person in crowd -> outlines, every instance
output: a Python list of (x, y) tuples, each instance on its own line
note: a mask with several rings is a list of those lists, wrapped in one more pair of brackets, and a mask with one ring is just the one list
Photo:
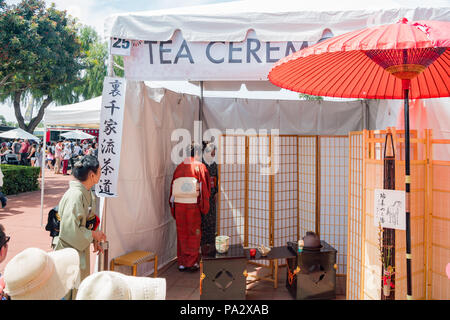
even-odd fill
[(28, 158), (28, 153), (30, 145), (29, 141), (30, 140), (26, 139), (22, 142), (21, 147), (21, 148), (19, 152), (20, 153), (20, 157), (22, 165), (28, 165), (28, 161), (27, 156)]
[(57, 174), (61, 174), (60, 169), (61, 171), (61, 164), (62, 158), (61, 160), (62, 154), (62, 149), (63, 151), (62, 142), (60, 139), (55, 146), (55, 166), (54, 166), (56, 175)]
[[(2, 208), (4, 208), (7, 204), (7, 200), (8, 200), (4, 194), (0, 191), (0, 196), (0, 200)], [(0, 167), (0, 190), (3, 186), (3, 180), (4, 176)]]
[(93, 155), (93, 146), (92, 144), (88, 144), (85, 150), (85, 153), (83, 154), (88, 155)]
[(86, 154), (86, 150), (88, 149), (89, 145), (87, 140), (84, 140), (83, 145), (82, 143), (83, 154)]
[(63, 175), (69, 175), (67, 171), (69, 162), (72, 156), (72, 152), (70, 147), (70, 143), (69, 142), (65, 142), (62, 154), (63, 169), (62, 170)]
[(78, 289), (76, 300), (165, 300), (166, 294), (166, 278), (155, 278), (128, 276), (118, 272), (110, 271), (100, 271), (89, 276), (82, 281)]
[(35, 166), (36, 158), (36, 154), (35, 156), (36, 150), (36, 144), (32, 144), (31, 147), (29, 154), (28, 152), (27, 160), (30, 161), (31, 165), (32, 166), (34, 167)]
[[(99, 243), (106, 240), (106, 236), (103, 232), (90, 230), (87, 226), (87, 221), (92, 213), (95, 209), (95, 199), (91, 190), (95, 184), (99, 182), (101, 174), (100, 166), (98, 160), (94, 157), (90, 156), (86, 156), (75, 163), (72, 173), (76, 180), (70, 181), (69, 188), (63, 196), (58, 207), (58, 213), (60, 217), (60, 227), (59, 236), (54, 238), (55, 250), (59, 250), (65, 248), (73, 248), (78, 251), (80, 258), (80, 273), (81, 281), (90, 274), (90, 254), (89, 252), (90, 244), (93, 243), (95, 252), (103, 251)], [(72, 290), (72, 292), (66, 296), (66, 299), (74, 299), (76, 296), (76, 290)]]
[(49, 252), (36, 248), (27, 248), (12, 258), (5, 267), (4, 274), (4, 280), (5, 286), (4, 291), (12, 300), (62, 300), (66, 294), (79, 285), (79, 255), (75, 249), (68, 248), (57, 251)]
[(81, 151), (81, 149), (77, 143), (76, 142), (73, 146), (72, 153), (72, 157), (71, 155), (70, 162), (71, 168), (73, 168), (74, 164), (78, 159)]
[[(5, 229), (1, 223), (0, 226), (0, 263), (2, 263), (6, 258), (8, 250), (8, 243), (10, 239), (10, 237), (5, 235)], [(3, 292), (5, 285), (4, 280), (1, 274), (0, 275), (0, 300), (5, 300), (7, 299), (7, 295)]]
[(198, 271), (199, 253), (201, 237), (201, 214), (208, 214), (209, 208), (210, 186), (209, 188), (210, 179), (207, 169), (201, 161), (201, 147), (192, 143), (188, 151), (189, 156), (181, 163), (177, 167), (173, 175), (170, 191), (169, 203), (172, 215), (176, 221), (177, 235), (177, 246), (178, 268), (181, 272), (187, 270), (193, 271)]
[(2, 155), (2, 156), (8, 153), (9, 153), (10, 150), (9, 149), (6, 143), (4, 141), (1, 145), (0, 151), (0, 155)]
[(2, 162), (6, 161), (5, 156), (8, 154), (12, 153), (12, 151), (7, 145), (4, 141), (1, 145), (0, 152), (0, 163), (4, 163)]
[(39, 177), (42, 177), (42, 166), (43, 156), (43, 152), (41, 144), (39, 144), (36, 146), (35, 157), (36, 159), (34, 165), (35, 167), (39, 167), (40, 169)]
[(15, 139), (13, 144), (12, 147), (13, 153), (16, 154), (17, 157), (20, 162), (20, 156), (21, 142), (17, 139)]
[(53, 165), (54, 158), (54, 154), (53, 154), (51, 149), (47, 149), (46, 152), (47, 165), (48, 169), (53, 170), (54, 170)]
[(77, 142), (74, 147), (73, 153), (75, 157), (78, 157), (81, 153), (81, 148)]
[(54, 169), (56, 165), (55, 150), (56, 144), (57, 143), (53, 142), (50, 147), (49, 150), (50, 148), (51, 153), (53, 156), (52, 165)]
[(93, 145), (92, 155), (95, 155), (93, 156), (98, 157), (98, 145), (99, 144), (95, 143)]
[(214, 144), (204, 142), (203, 158), (203, 162), (207, 169), (210, 177), (210, 187), (211, 189), (209, 203), (209, 210), (208, 214), (202, 216), (202, 232), (201, 245), (210, 244), (208, 245), (214, 246), (215, 242), (216, 232), (216, 203), (218, 188), (217, 190), (218, 171), (217, 164), (215, 158), (216, 148)]

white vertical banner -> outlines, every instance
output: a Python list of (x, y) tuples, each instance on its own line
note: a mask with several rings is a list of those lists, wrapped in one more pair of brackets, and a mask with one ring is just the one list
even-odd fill
[(98, 155), (101, 171), (101, 177), (99, 182), (96, 186), (96, 193), (98, 197), (117, 197), (117, 184), (120, 159), (123, 119), (125, 102), (126, 82), (125, 78), (109, 77), (105, 77), (103, 85), (102, 102), (101, 109), (98, 148)]

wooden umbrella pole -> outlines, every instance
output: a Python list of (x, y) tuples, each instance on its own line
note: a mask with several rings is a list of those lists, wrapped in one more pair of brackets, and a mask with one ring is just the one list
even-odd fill
[(406, 257), (407, 279), (407, 299), (412, 301), (412, 292), (411, 269), (412, 262), (411, 247), (410, 220), (410, 185), (411, 181), (410, 172), (410, 139), (409, 116), (409, 80), (408, 82), (408, 87), (404, 89), (404, 110), (405, 132), (405, 184), (406, 200), (405, 204), (406, 218)]

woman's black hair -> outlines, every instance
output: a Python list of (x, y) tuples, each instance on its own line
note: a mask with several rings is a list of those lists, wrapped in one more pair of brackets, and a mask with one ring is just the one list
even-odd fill
[(200, 155), (201, 157), (202, 151), (202, 147), (200, 145), (193, 142), (187, 147), (187, 152), (191, 157), (195, 157), (196, 155)]
[(89, 172), (91, 171), (94, 173), (96, 173), (99, 167), (99, 162), (97, 158), (93, 156), (89, 155), (86, 155), (79, 160), (74, 163), (74, 167), (72, 171), (73, 176), (78, 180), (82, 182), (87, 180)]
[[(5, 230), (2, 224), (0, 224), (0, 245), (3, 247), (4, 244), (6, 244), (6, 237), (5, 233), (4, 229)], [(1, 250), (1, 246), (0, 248)]]

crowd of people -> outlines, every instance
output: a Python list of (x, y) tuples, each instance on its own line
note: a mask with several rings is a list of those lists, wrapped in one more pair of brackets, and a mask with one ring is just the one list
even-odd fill
[(27, 139), (15, 139), (14, 141), (10, 141), (2, 142), (0, 146), (0, 151), (1, 163), (8, 163), (6, 156), (10, 154), (15, 155), (15, 159), (18, 160), (16, 164), (36, 166), (40, 166), (42, 162), (42, 144), (32, 141), (31, 142)]
[[(89, 142), (85, 140), (80, 143), (67, 140), (62, 140), (55, 142), (47, 142), (47, 147), (45, 151), (45, 157), (43, 160), (44, 154), (43, 143), (31, 142), (27, 139), (16, 139), (13, 141), (2, 142), (0, 145), (0, 162), (5, 163), (18, 164), (28, 166), (41, 167), (44, 159), (47, 168), (53, 170), (57, 174), (61, 174), (68, 175), (69, 164), (71, 169), (73, 168), (73, 164), (80, 156), (89, 155), (98, 156), (97, 146), (99, 145), (95, 142)], [(11, 161), (7, 159), (7, 155), (11, 155), (15, 155), (15, 160)]]
[(73, 169), (75, 162), (81, 157), (87, 155), (92, 155), (96, 157), (98, 156), (98, 151), (97, 147), (98, 145), (96, 142), (90, 143), (86, 140), (80, 143), (76, 142), (66, 141), (61, 140), (57, 142), (48, 143), (46, 151), (46, 163), (48, 169), (54, 170), (55, 174), (60, 174), (69, 175), (68, 171), (69, 167)]

